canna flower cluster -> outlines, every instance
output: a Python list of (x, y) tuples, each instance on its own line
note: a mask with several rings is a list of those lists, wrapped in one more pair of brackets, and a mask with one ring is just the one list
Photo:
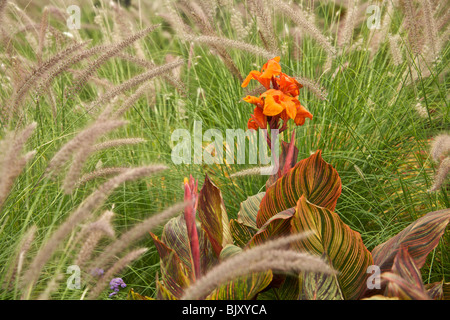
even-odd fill
[[(297, 126), (303, 125), (306, 118), (312, 119), (312, 114), (304, 107), (303, 107), (298, 99), (299, 89), (303, 87), (296, 79), (281, 72), (280, 57), (275, 57), (264, 64), (261, 71), (252, 70), (243, 82), (241, 87), (247, 87), (252, 79), (256, 80), (262, 84), (267, 90), (258, 97), (248, 95), (243, 100), (256, 106), (248, 122), (248, 128), (256, 130), (259, 128), (264, 129), (270, 128), (273, 129), (279, 129), (280, 132), (284, 131), (288, 120), (292, 118)], [(282, 120), (282, 125), (279, 121)]]

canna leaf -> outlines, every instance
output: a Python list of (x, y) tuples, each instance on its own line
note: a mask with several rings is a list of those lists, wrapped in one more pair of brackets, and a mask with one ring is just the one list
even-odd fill
[(425, 285), (425, 287), (427, 290), (428, 295), (434, 300), (450, 300), (450, 283), (445, 283), (443, 279), (442, 281), (429, 284)]
[(237, 216), (237, 220), (242, 223), (252, 228), (257, 229), (256, 219), (260, 204), (266, 192), (261, 192), (257, 194), (252, 196), (251, 196), (244, 201), (240, 204), (240, 209)]
[(318, 273), (312, 273), (308, 272), (303, 274), (299, 277), (300, 281), (300, 291), (299, 300), (344, 300), (344, 298), (337, 280), (336, 277)]
[[(213, 291), (206, 299), (217, 300), (246, 300), (253, 299), (257, 294), (268, 286), (272, 279), (272, 272), (270, 271), (260, 273), (254, 273), (247, 276), (240, 277), (221, 286)], [(228, 243), (221, 251), (220, 258), (222, 260), (226, 259), (242, 252), (242, 248)]]
[[(298, 201), (295, 213), (291, 221), (292, 229), (292, 233), (299, 233), (312, 230), (315, 234), (294, 244), (298, 249), (321, 256), (329, 263), (331, 267), (339, 272), (335, 277), (336, 282), (345, 300), (357, 299), (365, 289), (367, 275), (366, 271), (368, 267), (373, 264), (372, 256), (363, 243), (359, 233), (350, 229), (340, 218), (337, 214), (326, 208), (318, 206), (308, 201), (303, 195)], [(332, 280), (326, 279), (322, 279), (331, 282), (323, 285), (334, 285)], [(303, 292), (303, 295), (310, 296), (314, 294), (310, 292)], [(308, 286), (303, 286), (303, 290), (308, 289)], [(315, 291), (320, 292), (319, 287)]]
[(184, 216), (181, 215), (176, 217), (169, 220), (164, 227), (161, 237), (161, 242), (165, 244), (168, 247), (174, 250), (181, 261), (186, 268), (191, 279), (195, 279), (193, 268), (193, 263), (190, 244), (186, 225)]
[(273, 275), (271, 271), (259, 273), (253, 273), (247, 276), (240, 277), (223, 285), (214, 290), (206, 299), (213, 300), (250, 300), (255, 299), (257, 295), (269, 285), (272, 280)]
[(211, 268), (217, 264), (219, 260), (218, 259), (206, 234), (203, 229), (199, 228), (198, 229), (199, 241), (200, 249), (201, 269), (201, 273), (202, 275), (208, 272)]
[(320, 150), (308, 158), (300, 161), (286, 174), (277, 180), (275, 184), (268, 188), (260, 206), (257, 217), (257, 226), (260, 227), (266, 223), (269, 219), (278, 213), (296, 206), (298, 200), (301, 196), (305, 196), (310, 202), (333, 211), (334, 210), (338, 199), (341, 193), (341, 180), (336, 170), (322, 159)]
[(261, 192), (248, 198), (240, 204), (240, 209), (237, 216), (237, 219), (230, 219), (230, 227), (231, 233), (236, 244), (243, 248), (250, 240), (257, 231), (256, 220), (257, 213), (262, 199), (266, 192)]
[(392, 272), (388, 272), (381, 274), (381, 279), (387, 281), (386, 294), (389, 297), (397, 297), (403, 300), (428, 300), (431, 298), (427, 293), (422, 281), (421, 274), (419, 268), (417, 267), (406, 246), (401, 246), (398, 251), (392, 267)]
[(177, 253), (160, 240), (156, 235), (150, 232), (150, 233), (160, 257), (160, 267), (162, 280), (159, 284), (158, 293), (158, 299), (177, 299), (181, 297), (184, 289), (190, 284), (189, 274), (193, 274), (188, 272), (186, 266), (179, 257)]
[(295, 208), (289, 208), (271, 217), (254, 235), (250, 241), (249, 240), (248, 246), (251, 247), (256, 245), (261, 244), (270, 239), (285, 235), (289, 235), (291, 232), (291, 220), (295, 212)]
[(430, 299), (428, 295), (420, 290), (416, 288), (411, 286), (409, 282), (397, 274), (392, 272), (386, 272), (381, 275), (381, 280), (389, 282), (388, 296), (397, 298), (401, 300), (428, 300)]
[(412, 223), (402, 231), (387, 241), (379, 245), (372, 250), (372, 254), (375, 264), (379, 266), (382, 272), (390, 271), (398, 251), (401, 246), (406, 246), (410, 255), (419, 269), (423, 266), (429, 253), (435, 248), (444, 232), (446, 227), (450, 220), (450, 208), (437, 211), (431, 212), (420, 218)]
[(158, 279), (156, 281), (156, 290), (157, 300), (177, 300), (180, 298), (175, 297), (165, 285)]
[(220, 256), (220, 260), (223, 260), (233, 256), (241, 252), (242, 252), (242, 248), (239, 247), (235, 245), (229, 244), (225, 246), (221, 252)]
[(219, 256), (223, 247), (228, 244), (232, 244), (232, 237), (229, 225), (229, 222), (225, 207), (220, 190), (217, 188), (207, 175), (206, 176), (203, 186), (199, 193), (198, 204), (199, 219), (200, 219), (202, 227), (206, 234), (217, 256)]

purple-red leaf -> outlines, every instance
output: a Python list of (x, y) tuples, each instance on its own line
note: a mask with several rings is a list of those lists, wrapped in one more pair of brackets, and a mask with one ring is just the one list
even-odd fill
[(389, 271), (391, 268), (398, 251), (401, 246), (407, 247), (410, 255), (419, 269), (423, 266), (429, 253), (435, 248), (444, 232), (446, 227), (450, 220), (450, 208), (437, 211), (431, 212), (415, 221), (395, 236), (384, 243), (379, 245), (372, 250), (373, 259), (375, 264), (380, 267), (382, 272)]
[(202, 227), (206, 234), (217, 256), (219, 256), (222, 249), (226, 244), (232, 244), (232, 238), (229, 225), (229, 222), (225, 207), (220, 190), (217, 188), (207, 175), (206, 175), (204, 184), (199, 194), (198, 205), (199, 218), (201, 222)]
[(386, 272), (381, 275), (381, 279), (387, 281), (386, 294), (389, 297), (397, 297), (403, 300), (430, 300), (431, 298), (427, 293), (422, 281), (421, 274), (413, 259), (409, 253), (407, 247), (401, 246), (398, 251), (393, 263), (392, 272)]

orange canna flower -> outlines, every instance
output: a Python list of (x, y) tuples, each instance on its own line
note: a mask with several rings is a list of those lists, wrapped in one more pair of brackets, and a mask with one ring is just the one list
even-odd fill
[(295, 124), (298, 126), (300, 126), (304, 124), (305, 122), (305, 118), (310, 118), (308, 119), (312, 120), (313, 116), (307, 109), (302, 106), (301, 105), (299, 101), (297, 99), (298, 103), (296, 113), (296, 115), (294, 119)]
[(264, 64), (261, 72), (255, 70), (251, 71), (244, 81), (241, 86), (246, 87), (252, 79), (259, 81), (267, 90), (258, 97), (252, 96), (246, 96), (243, 100), (249, 103), (256, 105), (254, 112), (248, 122), (248, 129), (254, 129), (261, 128), (266, 129), (269, 122), (271, 128), (278, 128), (280, 118), (284, 122), (281, 130), (285, 130), (287, 121), (292, 118), (296, 125), (303, 125), (306, 118), (312, 119), (312, 114), (304, 107), (303, 107), (298, 99), (299, 89), (303, 87), (296, 79), (281, 72), (280, 57), (275, 57)]
[(253, 113), (248, 121), (248, 129), (252, 129), (257, 130), (258, 128), (267, 129), (267, 119), (266, 115), (264, 115), (262, 108), (261, 108), (257, 106), (254, 110), (254, 113)]
[(257, 105), (256, 104), (264, 105), (262, 104), (264, 104), (264, 100), (263, 99), (259, 97), (251, 96), (250, 97), (249, 95), (242, 99), (245, 101), (249, 103)]
[(281, 71), (281, 67), (279, 63), (280, 59), (280, 57), (275, 57), (275, 58), (268, 60), (268, 62), (267, 63), (263, 65), (262, 72), (261, 70), (262, 73), (260, 77), (264, 79), (270, 79), (274, 76), (280, 75)]
[(285, 110), (287, 115), (292, 119), (294, 119), (296, 115), (296, 106), (295, 101), (299, 101), (294, 98), (284, 94), (281, 90), (269, 89), (264, 93), (260, 96), (264, 98), (264, 107), (263, 111), (265, 115), (270, 116), (274, 116), (278, 115)]
[(255, 70), (251, 71), (242, 84), (241, 87), (247, 87), (250, 81), (250, 80), (254, 79), (261, 83), (266, 89), (270, 89), (270, 84), (272, 77), (281, 74), (281, 66), (279, 65), (280, 57), (276, 57), (271, 59), (265, 64), (263, 66), (261, 72)]
[(299, 94), (299, 89), (303, 87), (296, 79), (287, 75), (283, 73), (281, 73), (279, 78), (277, 82), (280, 92), (281, 91), (294, 97), (298, 96)]

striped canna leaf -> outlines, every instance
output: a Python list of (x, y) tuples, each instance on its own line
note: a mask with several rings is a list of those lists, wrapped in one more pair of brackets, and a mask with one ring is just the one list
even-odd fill
[(191, 280), (188, 275), (193, 273), (186, 270), (188, 269), (174, 250), (158, 239), (156, 235), (150, 232), (150, 234), (154, 242), (160, 257), (161, 281), (158, 281), (158, 287), (157, 294), (160, 299), (178, 299), (182, 296), (184, 289), (190, 284)]
[(420, 270), (416, 265), (414, 260), (409, 253), (407, 247), (402, 245), (399, 249), (393, 263), (392, 272), (386, 272), (381, 275), (381, 279), (387, 282), (386, 291), (386, 295), (389, 297), (397, 297), (402, 300), (430, 300), (431, 298), (427, 293), (422, 281)]
[(278, 213), (270, 218), (252, 237), (247, 245), (249, 247), (261, 244), (270, 239), (285, 235), (290, 234), (291, 230), (291, 220), (296, 211), (295, 208), (290, 208)]
[[(321, 281), (316, 285), (333, 288), (332, 292), (337, 292), (333, 295), (346, 300), (358, 299), (365, 289), (367, 276), (367, 269), (373, 262), (371, 254), (363, 243), (360, 234), (352, 229), (342, 221), (338, 214), (326, 208), (314, 204), (308, 201), (304, 195), (298, 201), (295, 213), (291, 221), (292, 233), (299, 233), (309, 231), (313, 231), (315, 234), (296, 243), (295, 246), (300, 250), (323, 257), (338, 274), (329, 279), (325, 278), (319, 279)], [(318, 299), (325, 299), (329, 298), (327, 290), (322, 290), (318, 288), (311, 292), (310, 280), (306, 279), (301, 282), (309, 284), (303, 287), (303, 295), (309, 297), (314, 296)], [(324, 296), (318, 297), (317, 294), (321, 292)]]
[(333, 211), (334, 210), (342, 189), (341, 180), (336, 170), (322, 159), (320, 150), (314, 154), (307, 158), (300, 161), (289, 171), (276, 181), (272, 186), (268, 188), (260, 206), (257, 217), (257, 226), (260, 227), (266, 223), (269, 219), (278, 213), (296, 206), (298, 200), (301, 196), (305, 196), (310, 202)]
[[(249, 300), (253, 299), (263, 290), (269, 285), (272, 280), (273, 275), (270, 270), (266, 272), (254, 273), (245, 276), (239, 277), (225, 284), (220, 286), (205, 298), (207, 299), (212, 300)], [(240, 247), (234, 245), (228, 244), (223, 248), (220, 257), (222, 261), (243, 251)]]
[(309, 273), (304, 273), (299, 277), (300, 281), (299, 285), (300, 289), (299, 300), (344, 300), (344, 298), (337, 280), (336, 277), (323, 274), (315, 273)]
[(220, 190), (214, 184), (206, 174), (205, 180), (199, 195), (197, 208), (202, 227), (208, 238), (217, 257), (220, 255), (220, 252), (225, 245), (234, 243), (233, 241), (229, 225), (229, 221)]
[(374, 248), (372, 252), (374, 263), (379, 266), (382, 272), (389, 271), (391, 268), (398, 251), (401, 246), (406, 246), (410, 255), (419, 269), (423, 266), (429, 253), (435, 248), (444, 232), (446, 227), (450, 220), (450, 208), (437, 211), (431, 212), (415, 221), (395, 236)]
[(164, 227), (161, 237), (161, 242), (169, 248), (175, 251), (177, 255), (185, 267), (192, 280), (195, 280), (193, 262), (190, 244), (185, 220), (183, 215), (181, 215), (168, 221)]
[(243, 248), (250, 240), (257, 231), (256, 220), (257, 213), (262, 199), (266, 192), (261, 192), (248, 198), (240, 204), (240, 209), (237, 215), (237, 219), (230, 219), (230, 227), (231, 233), (236, 244)]
[[(154, 233), (150, 233), (160, 257), (160, 263), (162, 278), (159, 284), (160, 291), (158, 291), (159, 295), (165, 299), (177, 299), (181, 297), (184, 289), (195, 279), (193, 268), (191, 249), (184, 216), (181, 215), (168, 221), (164, 227), (162, 235), (160, 240)], [(216, 264), (218, 260), (206, 235), (201, 228), (197, 228), (199, 237), (201, 272), (205, 273)]]
[(445, 283), (443, 279), (442, 281), (429, 284), (425, 285), (425, 287), (427, 290), (428, 295), (434, 300), (450, 300), (450, 282)]

